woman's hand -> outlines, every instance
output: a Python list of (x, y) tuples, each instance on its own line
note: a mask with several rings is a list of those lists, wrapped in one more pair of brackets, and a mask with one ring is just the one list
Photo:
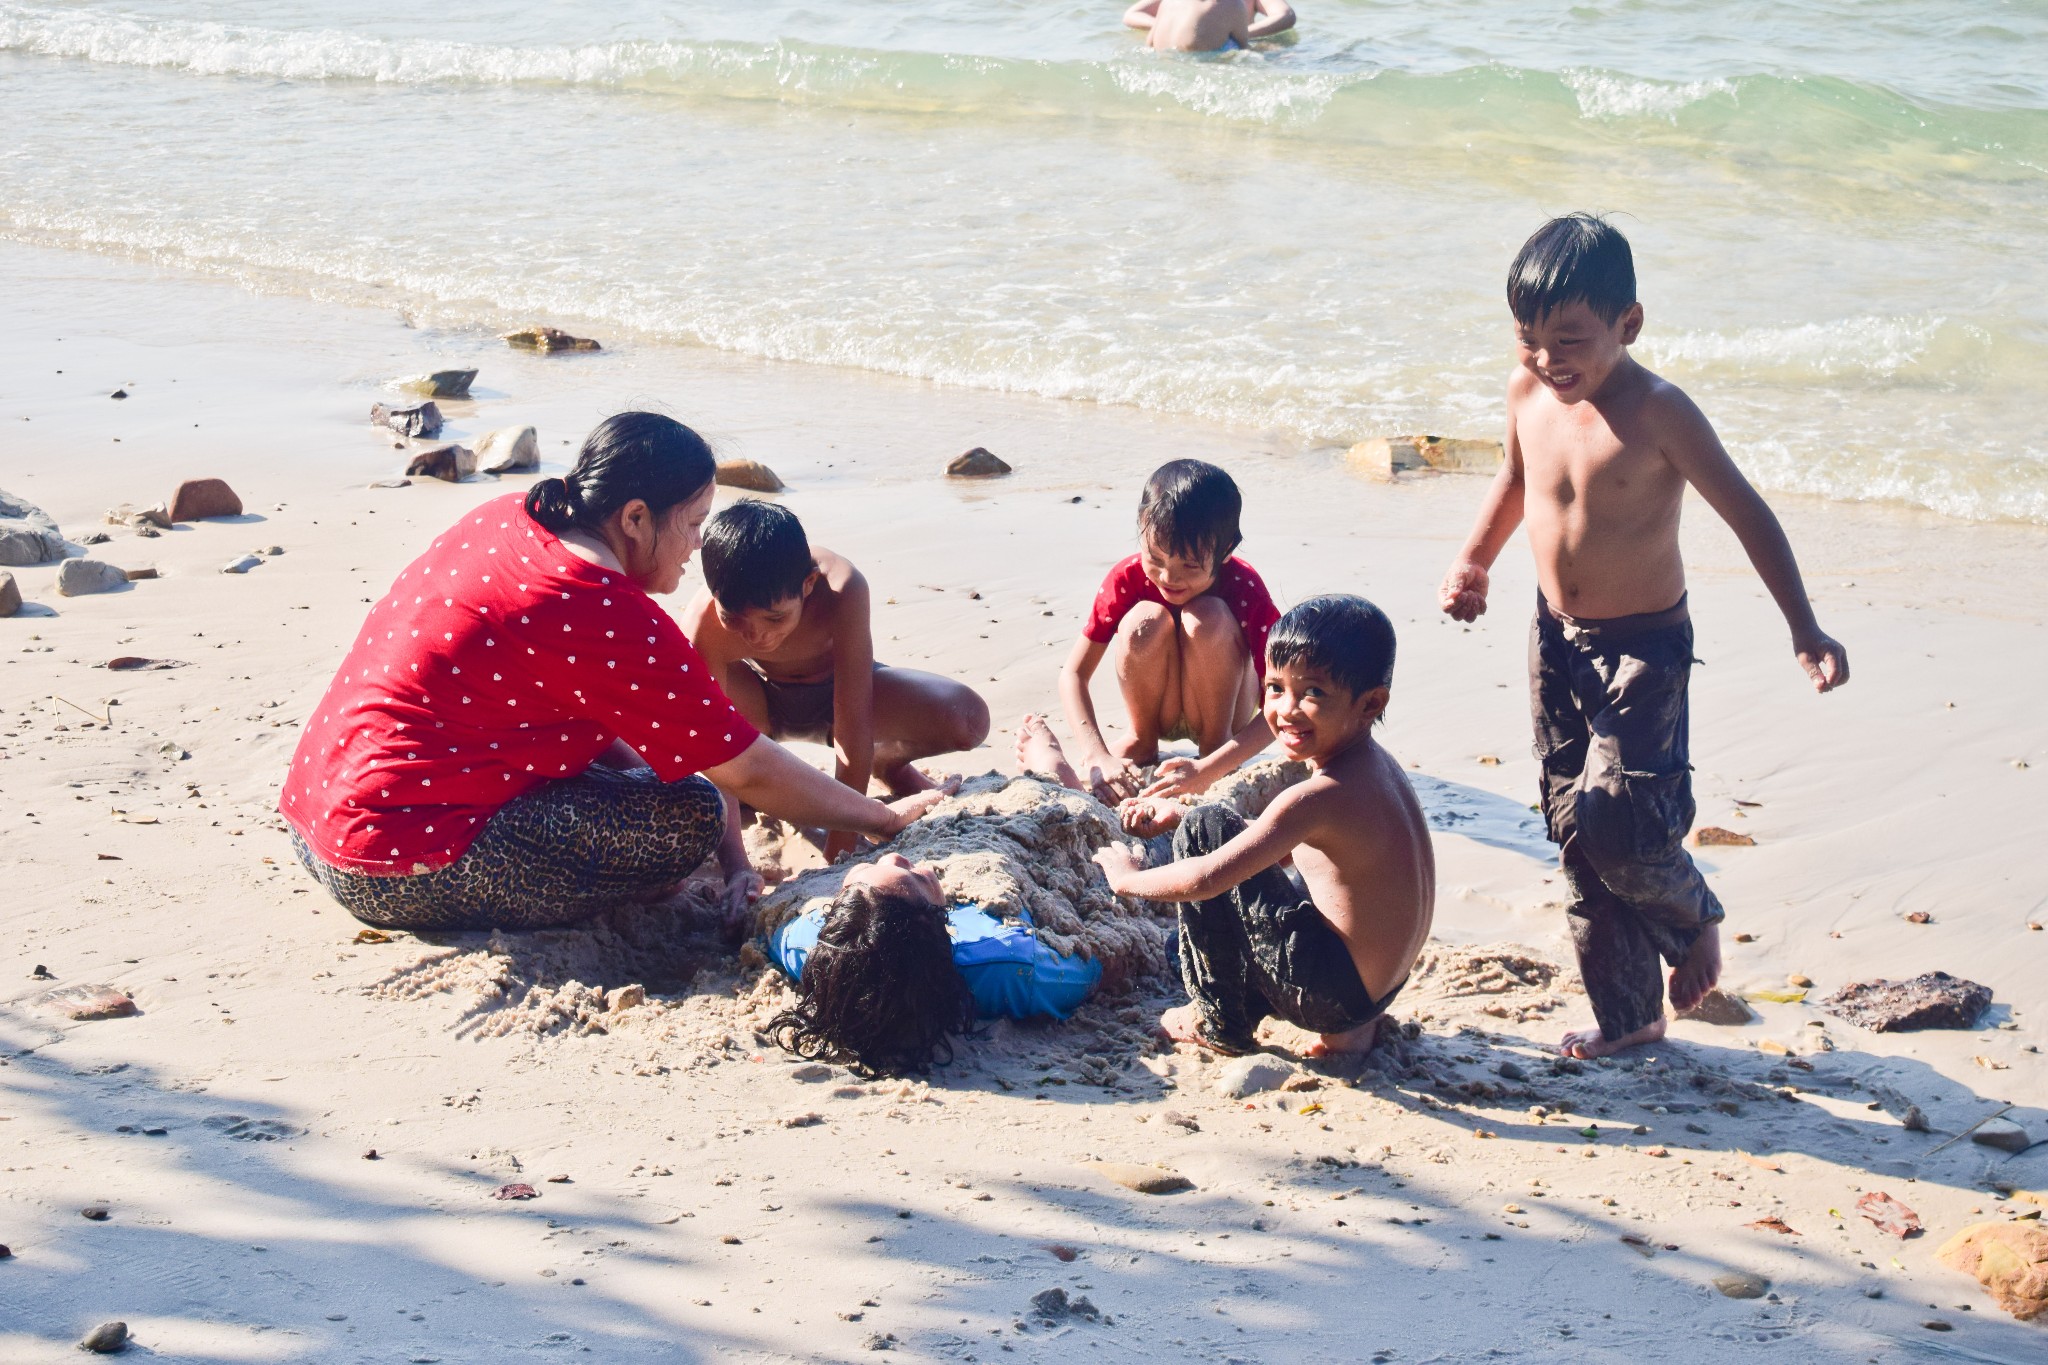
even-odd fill
[(1138, 856), (1127, 844), (1112, 842), (1098, 849), (1093, 856), (1093, 861), (1102, 868), (1110, 888), (1116, 894), (1124, 894), (1124, 887), (1132, 876), (1143, 870), (1143, 864)]
[(957, 792), (961, 784), (961, 779), (954, 775), (936, 787), (885, 803), (894, 821), (880, 836), (885, 839), (891, 837), (924, 816), (941, 801)]
[(1148, 839), (1170, 832), (1181, 823), (1185, 809), (1177, 802), (1148, 795), (1132, 798), (1120, 803), (1117, 809), (1120, 823), (1125, 832), (1139, 838)]

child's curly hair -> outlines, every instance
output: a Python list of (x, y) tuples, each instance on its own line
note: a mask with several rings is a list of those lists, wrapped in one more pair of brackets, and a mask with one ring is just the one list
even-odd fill
[(864, 1078), (921, 1074), (952, 1059), (951, 1035), (971, 1029), (976, 1016), (973, 996), (954, 962), (945, 907), (916, 896), (878, 894), (866, 886), (844, 887), (832, 902), (798, 984), (799, 1002), (770, 1021), (767, 1031), (780, 1046), (802, 1057), (844, 1065)]

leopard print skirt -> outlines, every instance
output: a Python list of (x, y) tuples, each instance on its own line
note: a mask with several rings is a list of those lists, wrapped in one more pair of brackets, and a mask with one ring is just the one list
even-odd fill
[(664, 784), (649, 769), (622, 771), (594, 765), (578, 777), (550, 782), (513, 800), (491, 818), (470, 848), (449, 867), (410, 875), (375, 876), (334, 868), (322, 862), (295, 833), (293, 839), (298, 858), (338, 903), (367, 925), (412, 930), (534, 929), (574, 924), (620, 904), (665, 896), (716, 852), (725, 828), (723, 796), (700, 775)]

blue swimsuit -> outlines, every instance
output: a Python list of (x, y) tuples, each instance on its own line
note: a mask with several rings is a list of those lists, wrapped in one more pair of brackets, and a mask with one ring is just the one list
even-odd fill
[[(1102, 963), (1054, 952), (1038, 940), (1028, 925), (1010, 925), (974, 905), (953, 906), (948, 916), (955, 965), (966, 979), (981, 1018), (1046, 1016), (1062, 1020), (1088, 996), (1103, 975)], [(768, 936), (765, 954), (793, 980), (799, 980), (822, 927), (825, 911), (822, 907), (790, 921)]]

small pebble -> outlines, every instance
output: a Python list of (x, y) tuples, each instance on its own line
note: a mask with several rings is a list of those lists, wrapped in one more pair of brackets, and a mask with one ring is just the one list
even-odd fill
[(124, 1350), (129, 1341), (129, 1331), (125, 1322), (112, 1321), (98, 1325), (79, 1342), (80, 1349), (101, 1354), (116, 1353)]
[(106, 1221), (110, 1216), (110, 1211), (106, 1206), (94, 1205), (81, 1209), (81, 1215), (89, 1221)]

